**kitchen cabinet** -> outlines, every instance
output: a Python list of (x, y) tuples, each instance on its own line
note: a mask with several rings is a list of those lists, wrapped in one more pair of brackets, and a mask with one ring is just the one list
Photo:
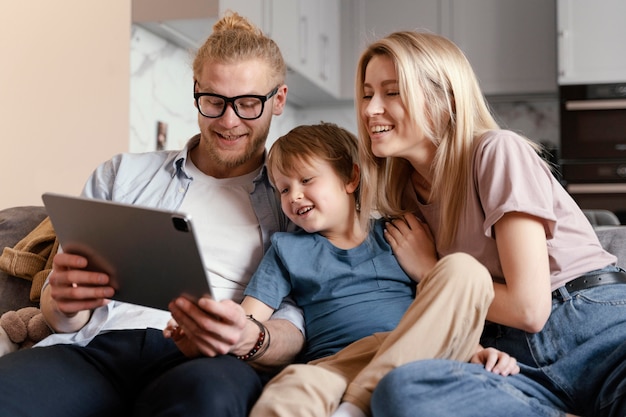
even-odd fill
[(363, 47), (372, 42), (392, 32), (400, 30), (425, 30), (437, 33), (441, 33), (441, 21), (440, 16), (441, 0), (388, 0), (384, 1), (376, 0), (366, 0), (364, 3), (362, 37), (364, 43)]
[(131, 14), (133, 23), (158, 22), (177, 20), (197, 19), (202, 17), (217, 16), (218, 10), (218, 0), (179, 0), (175, 1), (167, 0), (131, 0)]
[(557, 94), (556, 70), (556, 8), (554, 0), (423, 0), (419, 1), (409, 0), (365, 0), (362, 39), (367, 43), (395, 30), (410, 29), (421, 29), (444, 35), (457, 44), (464, 52), (472, 64), (486, 95), (511, 95), (541, 93)]
[(462, 49), (470, 61), (479, 79), (483, 92), (487, 95), (506, 95), (544, 93), (555, 94), (557, 90), (556, 69), (556, 6), (554, 1), (540, 0), (442, 0), (442, 34), (448, 37)]
[(340, 49), (342, 36), (340, 32), (341, 9), (340, 0), (259, 0), (252, 2), (248, 0), (220, 0), (220, 14), (229, 9), (234, 10), (245, 16), (260, 27), (278, 44), (288, 67), (287, 83), (290, 89), (289, 97), (295, 106), (303, 106), (334, 101), (343, 97), (340, 83), (342, 79), (342, 63)]
[(226, 10), (234, 11), (244, 16), (260, 28), (266, 33), (269, 33), (271, 25), (271, 12), (272, 0), (256, 0), (252, 1), (248, 0), (219, 0), (218, 5), (218, 16), (223, 16)]
[(594, 1), (566, 0), (557, 0), (558, 52), (558, 84), (586, 84), (622, 82), (626, 81), (626, 54), (623, 53), (626, 42), (626, 26), (623, 21), (626, 14), (626, 2), (622, 0), (598, 0)]
[[(270, 34), (280, 47), (290, 70), (289, 78), (290, 84), (296, 81), (298, 99), (304, 105), (309, 102), (318, 102), (333, 98), (338, 98), (341, 68), (340, 49), (340, 7), (339, 0), (272, 0), (272, 25)], [(305, 80), (313, 84), (305, 86)]]

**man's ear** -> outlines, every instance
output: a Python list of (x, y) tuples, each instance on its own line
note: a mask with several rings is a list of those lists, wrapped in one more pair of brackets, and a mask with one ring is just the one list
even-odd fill
[(282, 84), (278, 89), (273, 101), (272, 112), (273, 115), (281, 115), (284, 109), (286, 103), (286, 99), (288, 90), (287, 84)]
[(346, 189), (348, 193), (353, 193), (357, 190), (360, 183), (360, 169), (358, 164), (354, 164), (353, 167), (352, 177), (348, 183), (346, 185)]

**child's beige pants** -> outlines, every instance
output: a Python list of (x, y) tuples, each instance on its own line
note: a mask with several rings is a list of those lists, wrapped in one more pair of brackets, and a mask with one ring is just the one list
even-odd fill
[(370, 397), (379, 380), (392, 369), (408, 362), (423, 359), (441, 358), (468, 361), (477, 349), (487, 311), (494, 297), (494, 292), (491, 277), (484, 266), (467, 254), (457, 253), (442, 258), (428, 275), (420, 281), (416, 297), (394, 331), (374, 334), (353, 343), (334, 355), (304, 364), (290, 365), (270, 381), (251, 412), (250, 417), (321, 417), (331, 415), (342, 400), (351, 402), (370, 415)]

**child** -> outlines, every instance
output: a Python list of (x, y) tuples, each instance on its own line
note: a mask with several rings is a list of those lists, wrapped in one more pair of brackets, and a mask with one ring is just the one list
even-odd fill
[[(369, 214), (359, 211), (360, 178), (357, 141), (353, 135), (333, 124), (296, 127), (272, 146), (268, 158), (269, 177), (280, 195), (282, 211), (302, 230), (295, 233), (277, 233), (272, 236), (272, 245), (248, 285), (242, 305), (246, 312), (261, 322), (266, 321), (285, 296), (290, 295), (304, 311), (307, 340), (305, 355), (308, 365), (291, 365), (268, 384), (252, 411), (251, 416), (329, 415), (335, 410), (347, 387), (363, 370), (364, 386), (359, 385), (354, 397), (345, 398), (352, 404), (343, 406), (361, 415), (369, 410), (369, 397), (378, 380), (389, 370), (416, 357), (452, 357), (469, 361), (477, 346), (485, 315), (493, 296), (490, 276), (482, 267), (456, 272), (471, 284), (455, 283), (472, 291), (455, 299), (438, 296), (443, 285), (438, 284), (422, 289), (414, 302), (415, 284), (401, 268), (384, 236), (384, 220), (371, 221)], [(446, 342), (429, 340), (428, 328), (417, 325), (420, 316), (434, 312), (429, 306), (435, 302), (447, 305), (453, 303), (457, 306), (452, 314), (440, 318), (439, 325), (448, 326), (459, 348), (449, 349)], [(491, 355), (489, 366), (495, 361), (500, 361), (493, 371), (507, 374), (516, 369), (515, 361), (489, 350), (475, 360), (486, 363), (485, 357)], [(267, 333), (257, 356), (272, 340)]]

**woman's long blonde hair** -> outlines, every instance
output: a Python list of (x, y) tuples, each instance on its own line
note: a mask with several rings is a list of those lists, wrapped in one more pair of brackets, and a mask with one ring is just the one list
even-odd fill
[(205, 63), (209, 61), (224, 63), (234, 63), (246, 60), (257, 59), (267, 63), (268, 68), (272, 71), (270, 75), (272, 82), (277, 85), (284, 84), (286, 75), (286, 65), (279, 48), (275, 42), (264, 34), (262, 30), (254, 25), (244, 17), (235, 12), (228, 11), (223, 17), (214, 24), (212, 33), (198, 50), (193, 62), (193, 68), (194, 80), (198, 79)]
[[(363, 53), (358, 63), (356, 79), (356, 100), (358, 116), (359, 149), (362, 166), (362, 206), (364, 210), (372, 208), (388, 218), (416, 211), (416, 207), (411, 207), (405, 194), (414, 169), (405, 159), (392, 157), (386, 158), (376, 157), (372, 152), (368, 126), (361, 113), (363, 106), (363, 88), (366, 67), (373, 57), (382, 55), (390, 57), (396, 68), (401, 100), (411, 120), (437, 148), (431, 169), (432, 177), (430, 201), (440, 203), (442, 212), (437, 239), (439, 245), (448, 246), (453, 240), (461, 217), (472, 176), (470, 171), (475, 140), (487, 131), (499, 128), (489, 109), (470, 64), (460, 49), (444, 37), (430, 33), (399, 31), (391, 34), (369, 46)], [(420, 106), (417, 98), (420, 89), (424, 94), (424, 109)]]

